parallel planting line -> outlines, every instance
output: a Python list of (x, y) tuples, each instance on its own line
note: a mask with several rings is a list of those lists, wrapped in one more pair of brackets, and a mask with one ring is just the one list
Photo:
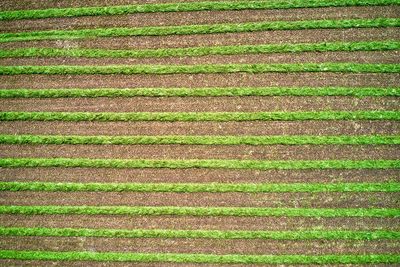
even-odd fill
[(201, 184), (187, 183), (73, 183), (35, 182), (0, 182), (0, 191), (39, 191), (62, 192), (154, 192), (183, 192), (187, 193), (200, 192), (211, 192), (215, 193), (236, 192), (256, 193), (285, 192), (400, 192), (400, 183), (393, 182), (385, 183), (332, 183), (320, 184), (316, 183), (308, 184), (301, 183), (281, 184), (238, 184), (216, 183)]
[(270, 53), (316, 52), (353, 51), (379, 51), (400, 50), (400, 41), (369, 41), (367, 42), (343, 42), (321, 43), (276, 44), (250, 45), (219, 46), (205, 47), (178, 48), (131, 50), (92, 49), (66, 48), (68, 49), (50, 48), (23, 48), (0, 50), (0, 58), (23, 57), (74, 57), (97, 58), (150, 58), (173, 57), (191, 57), (196, 56), (219, 55), (257, 54)]
[(237, 255), (233, 254), (227, 255), (201, 254), (183, 254), (161, 253), (146, 254), (144, 253), (127, 253), (105, 252), (86, 252), (76, 251), (64, 252), (42, 251), (0, 250), (0, 259), (30, 260), (70, 261), (96, 261), (139, 262), (163, 262), (186, 263), (232, 264), (379, 264), (381, 263), (392, 264), (400, 263), (400, 255), (388, 254), (352, 255), (321, 255), (317, 256), (311, 255)]
[(400, 145), (400, 135), (386, 136), (380, 135), (362, 136), (350, 136), (346, 135), (338, 136), (102, 136), (50, 135), (4, 135), (0, 134), (0, 144), (55, 144), (59, 145), (64, 144), (85, 144), (106, 145), (110, 144), (117, 145), (150, 145), (171, 144), (194, 145), (285, 145)]
[(400, 1), (396, 0), (320, 0), (316, 1), (302, 0), (292, 0), (288, 1), (274, 0), (270, 1), (255, 1), (219, 2), (203, 2), (152, 4), (142, 4), (118, 6), (61, 8), (52, 8), (40, 10), (26, 10), (6, 11), (0, 12), (0, 20), (38, 19), (46, 18), (63, 17), (93, 16), (108, 15), (119, 15), (139, 13), (164, 12), (177, 12), (200, 11), (216, 11), (239, 10), (281, 9), (300, 8), (334, 7), (351, 6), (366, 6), (395, 5), (399, 5)]
[(155, 216), (166, 215), (189, 216), (242, 216), (246, 217), (251, 216), (261, 217), (270, 216), (299, 217), (400, 217), (400, 209), (382, 208), (338, 208), (334, 209), (314, 208), (268, 208), (238, 207), (174, 207), (170, 206), (158, 207), (142, 206), (138, 207), (126, 206), (0, 206), (0, 214), (14, 214), (37, 215), (51, 215), (62, 214), (69, 215), (73, 214), (88, 215), (150, 215)]
[(325, 111), (283, 112), (276, 112), (127, 112), (123, 113), (111, 112), (0, 112), (0, 121), (292, 121), (315, 120), (391, 120), (396, 121), (400, 120), (400, 111)]
[(16, 168), (17, 167), (75, 167), (98, 168), (161, 168), (180, 169), (184, 168), (237, 169), (256, 169), (260, 170), (277, 169), (369, 169), (400, 169), (400, 160), (361, 160), (357, 161), (353, 160), (300, 160), (278, 161), (256, 160), (224, 160), (218, 159), (200, 160), (196, 159), (192, 160), (160, 160), (138, 159), (97, 159), (75, 158), (0, 158), (0, 167)]
[(319, 239), (330, 240), (367, 240), (400, 239), (400, 232), (380, 230), (376, 231), (355, 231), (333, 230), (311, 230), (289, 231), (230, 231), (208, 230), (197, 230), (147, 229), (121, 230), (122, 229), (93, 229), (71, 228), (34, 228), (0, 227), (0, 236), (42, 236), (65, 237), (96, 237), (119, 238), (196, 238), (219, 239), (257, 239), (280, 240), (315, 240)]
[(358, 88), (336, 87), (317, 88), (309, 87), (281, 87), (235, 88), (231, 87), (223, 88), (213, 88), (134, 88), (120, 89), (116, 88), (80, 89), (70, 88), (72, 89), (6, 89), (0, 90), (0, 98), (54, 98), (77, 97), (132, 97), (136, 96), (159, 97), (188, 97), (193, 96), (197, 97), (218, 96), (343, 96), (366, 97), (371, 96), (375, 97), (388, 96), (400, 96), (400, 88)]
[(204, 34), (227, 33), (252, 32), (274, 30), (292, 30), (315, 29), (334, 29), (357, 28), (371, 28), (400, 27), (400, 19), (396, 18), (378, 18), (376, 19), (360, 19), (338, 20), (319, 20), (297, 21), (276, 21), (223, 24), (201, 25), (162, 26), (158, 26), (125, 28), (102, 28), (90, 29), (68, 30), (57, 30), (5, 33), (0, 33), (0, 42), (8, 42), (27, 41), (42, 40), (75, 39), (105, 37), (140, 36), (155, 36), (178, 35)]
[(186, 97), (193, 96), (197, 97), (218, 96), (342, 96), (365, 97), (371, 96), (373, 97), (400, 96), (400, 88), (359, 88), (337, 87), (274, 87), (259, 87), (255, 88), (247, 87), (243, 87), (213, 88), (130, 88), (126, 89), (110, 88), (84, 89), (78, 89), (74, 88), (68, 89), (6, 89), (0, 90), (0, 98), (55, 98), (78, 97), (133, 97), (137, 96), (158, 97)]
[(236, 73), (240, 72), (251, 73), (285, 72), (333, 72), (356, 73), (400, 73), (400, 64), (371, 64), (349, 63), (290, 63), (280, 64), (210, 64), (188, 65), (108, 65), (104, 66), (92, 65), (77, 66), (68, 65), (32, 66), (0, 66), (0, 75), (42, 74), (43, 75), (101, 75), (120, 74), (124, 75), (139, 74), (192, 74), (215, 73)]

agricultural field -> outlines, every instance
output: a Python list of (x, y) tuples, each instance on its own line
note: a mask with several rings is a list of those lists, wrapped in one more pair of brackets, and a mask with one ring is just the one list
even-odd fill
[(65, 1), (1, 0), (0, 8), (0, 266), (229, 266), (350, 265), (399, 266), (400, 259), (400, 0), (189, 0), (165, 0)]

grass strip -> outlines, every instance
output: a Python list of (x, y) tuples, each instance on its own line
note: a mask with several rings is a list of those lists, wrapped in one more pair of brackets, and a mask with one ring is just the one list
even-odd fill
[(400, 183), (393, 182), (387, 183), (328, 183), (324, 184), (318, 183), (308, 183), (272, 184), (265, 183), (253, 184), (204, 183), (136, 183), (70, 183), (66, 182), (61, 183), (47, 182), (0, 182), (0, 191), (39, 191), (62, 192), (154, 192), (177, 192), (182, 193), (205, 192), (219, 193), (232, 192), (259, 193), (282, 192), (376, 192), (400, 192)]
[(400, 262), (400, 255), (390, 254), (347, 255), (278, 255), (247, 255), (231, 254), (225, 255), (203, 254), (183, 254), (161, 253), (138, 253), (104, 252), (89, 252), (73, 251), (65, 252), (43, 251), (0, 250), (0, 258), (4, 259), (27, 260), (71, 261), (107, 261), (111, 262), (115, 261), (120, 262), (162, 262), (185, 263), (233, 264), (378, 264), (382, 263), (391, 264), (395, 264)]
[(168, 3), (162, 4), (143, 4), (116, 6), (98, 7), (84, 7), (62, 8), (53, 8), (38, 10), (27, 10), (5, 11), (0, 12), (0, 20), (40, 19), (46, 18), (63, 17), (94, 16), (122, 15), (127, 14), (161, 12), (177, 12), (200, 11), (217, 11), (240, 10), (280, 9), (301, 8), (333, 7), (354, 6), (364, 6), (399, 5), (400, 1), (396, 0), (306, 0), (293, 0), (287, 1), (273, 0), (267, 1), (238, 1), (233, 2), (229, 1), (213, 2)]
[(276, 44), (250, 45), (219, 46), (205, 47), (178, 48), (154, 49), (132, 50), (89, 49), (71, 48), (67, 49), (49, 48), (35, 48), (37, 47), (0, 50), (0, 58), (19, 57), (75, 57), (98, 58), (145, 58), (180, 57), (218, 55), (256, 54), (269, 53), (283, 53), (306, 52), (350, 51), (377, 51), (400, 50), (400, 41), (369, 41), (367, 42), (343, 42), (321, 43)]
[(311, 230), (289, 231), (230, 231), (208, 230), (190, 230), (136, 229), (132, 230), (112, 229), (93, 229), (71, 228), (28, 228), (6, 227), (0, 227), (0, 236), (41, 236), (64, 237), (96, 237), (119, 238), (196, 238), (219, 239), (258, 239), (281, 240), (313, 240), (317, 239), (332, 240), (371, 240), (394, 239), (400, 239), (400, 232), (380, 230), (374, 231), (357, 231), (335, 230)]
[(400, 136), (367, 135), (353, 136), (344, 135), (340, 136), (248, 136), (87, 136), (65, 135), (6, 135), (0, 134), (0, 144), (54, 144), (59, 145), (64, 144), (79, 145), (83, 144), (104, 145), (158, 145), (169, 144), (192, 145), (400, 145)]
[(212, 96), (216, 97), (223, 96), (341, 96), (364, 97), (377, 97), (400, 96), (400, 88), (359, 88), (337, 87), (281, 87), (243, 87), (213, 88), (130, 88), (126, 89), (110, 88), (86, 89), (79, 89), (75, 88), (67, 89), (6, 89), (0, 90), (0, 98), (51, 98), (82, 97), (94, 98), (97, 97), (133, 97), (137, 96), (156, 97), (205, 97)]
[(400, 160), (307, 160), (279, 161), (257, 160), (228, 160), (216, 159), (200, 160), (196, 159), (190, 160), (176, 160), (172, 159), (168, 160), (132, 159), (98, 159), (76, 158), (0, 158), (0, 167), (6, 167), (10, 168), (17, 167), (76, 167), (99, 168), (168, 168), (172, 169), (193, 168), (204, 168), (217, 169), (221, 168), (228, 169), (257, 169), (261, 170), (274, 169), (363, 169), (396, 169), (400, 168)]
[(139, 36), (155, 36), (178, 35), (204, 34), (227, 33), (252, 32), (274, 30), (292, 30), (315, 29), (334, 29), (357, 28), (372, 28), (395, 27), (400, 26), (400, 19), (396, 18), (378, 18), (374, 19), (359, 19), (337, 20), (315, 20), (293, 21), (275, 21), (255, 22), (226, 24), (194, 25), (166, 26), (135, 27), (125, 28), (121, 27), (117, 28), (103, 28), (89, 29), (67, 30), (57, 30), (37, 31), (10, 33), (0, 33), (0, 42), (12, 42), (23, 41), (46, 40), (75, 39), (89, 38), (106, 37)]
[(265, 208), (243, 207), (179, 207), (167, 206), (159, 207), (139, 206), (135, 207), (129, 206), (0, 206), (0, 214), (14, 214), (37, 215), (55, 215), (60, 214), (69, 215), (73, 214), (88, 215), (115, 215), (156, 216), (166, 215), (187, 216), (235, 216), (246, 217), (250, 216), (263, 217), (269, 216), (300, 217), (400, 217), (400, 209), (386, 208), (337, 208), (333, 209), (325, 208)]
[(281, 112), (277, 112), (127, 112), (123, 113), (111, 112), (0, 112), (0, 121), (293, 121), (316, 120), (391, 120), (396, 121), (400, 120), (400, 111), (321, 111)]
[(155, 74), (159, 75), (166, 74), (192, 74), (215, 73), (236, 73), (240, 72), (251, 73), (257, 73), (280, 72), (284, 73), (289, 72), (334, 72), (357, 73), (400, 73), (400, 64), (371, 64), (349, 63), (286, 63), (282, 64), (214, 64), (184, 65), (107, 65), (103, 66), (93, 65), (76, 66), (70, 65), (30, 66), (0, 66), (0, 75), (17, 75), (26, 74), (30, 75), (34, 74), (49, 75), (103, 75), (118, 74), (122, 75), (143, 74)]

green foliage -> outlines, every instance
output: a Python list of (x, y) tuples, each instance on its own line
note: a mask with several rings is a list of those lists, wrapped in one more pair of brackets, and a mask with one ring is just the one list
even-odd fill
[(286, 161), (280, 160), (276, 161), (260, 160), (237, 160), (209, 159), (201, 160), (197, 159), (189, 160), (179, 160), (171, 159), (167, 160), (135, 159), (97, 159), (75, 158), (0, 158), (0, 167), (73, 167), (102, 168), (161, 168), (180, 169), (185, 168), (238, 169), (256, 169), (260, 170), (277, 169), (369, 169), (396, 169), (400, 168), (400, 160), (290, 160)]
[(138, 207), (126, 206), (0, 206), (0, 214), (23, 214), (27, 215), (62, 214), (101, 215), (147, 215), (156, 216), (165, 215), (188, 216), (239, 216), (243, 217), (254, 216), (259, 217), (274, 216), (297, 217), (400, 217), (400, 209), (382, 208), (337, 208), (333, 209), (325, 208), (264, 208), (242, 207), (179, 207), (165, 206), (159, 207), (142, 206)]
[(396, 50), (400, 49), (400, 41), (369, 41), (367, 42), (345, 42), (323, 43), (306, 43), (284, 44), (241, 45), (225, 46), (198, 47), (184, 48), (168, 48), (154, 49), (132, 50), (89, 49), (73, 48), (64, 49), (54, 48), (38, 48), (34, 47), (28, 48), (18, 48), (14, 49), (0, 50), (0, 57), (74, 57), (97, 58), (150, 58), (173, 57), (187, 57), (213, 55), (226, 55), (249, 54), (274, 53), (315, 52), (340, 51), (381, 51)]
[(132, 230), (112, 229), (52, 228), (28, 228), (6, 227), (0, 227), (0, 236), (44, 236), (67, 237), (97, 237), (120, 238), (196, 238), (219, 239), (259, 239), (282, 240), (313, 240), (317, 239), (332, 240), (371, 240), (394, 239), (400, 239), (400, 232), (380, 230), (372, 231), (324, 230), (311, 230), (289, 231), (230, 231), (208, 230), (174, 230), (152, 229), (136, 229)]

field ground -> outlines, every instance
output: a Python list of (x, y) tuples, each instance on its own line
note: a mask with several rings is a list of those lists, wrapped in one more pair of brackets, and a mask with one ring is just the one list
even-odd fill
[(237, 0), (215, 1), (150, 0), (132, 1), (20, 1), (2, 0), (0, 7), (0, 266), (178, 266), (363, 265), (385, 266), (400, 264), (400, 0), (243, 1)]

